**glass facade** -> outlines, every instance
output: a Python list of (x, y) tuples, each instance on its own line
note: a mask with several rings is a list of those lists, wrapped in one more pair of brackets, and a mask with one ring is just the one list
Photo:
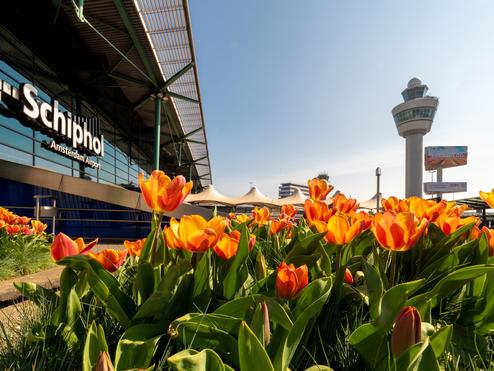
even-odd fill
[(411, 99), (421, 98), (425, 96), (427, 92), (428, 88), (424, 85), (423, 85), (412, 88), (409, 88), (402, 92), (403, 99), (406, 101), (413, 100)]
[[(44, 148), (43, 143), (48, 142), (52, 139), (41, 133), (23, 125), (15, 118), (6, 116), (0, 113), (0, 158), (10, 161), (26, 165), (39, 167), (55, 171), (62, 174), (88, 179), (100, 183), (114, 184), (126, 186), (137, 186), (137, 177), (139, 173), (146, 173), (132, 157), (133, 144), (122, 142), (121, 137), (115, 129), (105, 130), (105, 153), (103, 157), (91, 156), (90, 159), (101, 165), (99, 169), (94, 169), (77, 161)], [(5, 81), (15, 87), (19, 87), (21, 83), (29, 83), (37, 87), (39, 98), (46, 102), (51, 102), (51, 97), (38, 86), (36, 86), (36, 81), (31, 80), (20, 74), (0, 59), (0, 80)], [(68, 108), (61, 105), (60, 110), (76, 112), (75, 108), (78, 104), (78, 109), (86, 115), (91, 112), (95, 117), (98, 113), (85, 103), (74, 103), (73, 107)], [(105, 128), (113, 127), (106, 123)], [(114, 145), (118, 140), (119, 146)], [(125, 152), (120, 148), (126, 148)]]
[(394, 120), (396, 125), (398, 125), (406, 121), (417, 119), (428, 119), (433, 120), (435, 113), (435, 109), (431, 107), (419, 107), (411, 109), (399, 113), (394, 116)]

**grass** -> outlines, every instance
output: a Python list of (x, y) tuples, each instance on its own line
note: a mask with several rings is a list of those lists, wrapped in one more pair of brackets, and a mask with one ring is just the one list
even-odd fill
[(21, 234), (13, 235), (8, 235), (4, 232), (0, 232), (0, 260), (2, 263), (0, 267), (0, 280), (4, 280), (8, 278), (34, 273), (55, 266), (51, 258), (49, 249), (51, 236), (47, 235), (25, 235)]

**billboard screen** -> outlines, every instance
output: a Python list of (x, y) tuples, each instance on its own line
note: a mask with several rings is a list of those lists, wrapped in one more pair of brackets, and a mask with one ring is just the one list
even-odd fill
[(468, 146), (434, 146), (432, 147), (425, 147), (424, 156), (424, 164), (426, 170), (432, 170), (440, 168), (445, 168), (458, 166), (462, 166), (467, 164)]
[(467, 182), (424, 182), (424, 192), (427, 194), (446, 193), (450, 193), (467, 192)]

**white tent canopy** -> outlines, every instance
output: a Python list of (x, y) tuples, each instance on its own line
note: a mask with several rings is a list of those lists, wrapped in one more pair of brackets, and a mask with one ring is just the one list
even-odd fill
[(304, 205), (305, 201), (308, 197), (303, 194), (300, 189), (296, 188), (296, 189), (292, 195), (280, 199), (274, 200), (273, 201), (279, 206), (288, 205), (290, 204), (296, 206), (300, 206)]
[[(366, 201), (362, 202), (361, 201), (359, 208), (366, 209), (376, 209), (376, 205), (377, 199), (378, 194), (377, 193), (370, 199)], [(379, 193), (379, 200), (382, 200), (382, 195), (383, 194)], [(380, 205), (379, 205), (380, 207), (382, 206)]]
[(216, 190), (212, 184), (207, 186), (206, 186), (202, 192), (195, 194), (190, 194), (186, 197), (185, 202), (191, 203), (204, 204), (214, 204), (231, 205), (229, 206), (235, 205), (234, 199), (223, 195)]
[(234, 198), (233, 201), (235, 205), (247, 205), (262, 206), (273, 207), (277, 206), (274, 200), (266, 196), (260, 192), (256, 186), (253, 186), (246, 194), (238, 198)]

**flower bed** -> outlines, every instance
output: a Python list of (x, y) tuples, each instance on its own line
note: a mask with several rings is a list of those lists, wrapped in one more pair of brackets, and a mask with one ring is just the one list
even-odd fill
[[(192, 187), (182, 176), (172, 180), (156, 170), (148, 180), (138, 179), (147, 204), (154, 209), (152, 229), (146, 240), (125, 243), (127, 254), (108, 249), (96, 255), (90, 252), (90, 246), (59, 233), (52, 245), (52, 255), (64, 268), (59, 295), (30, 284), (17, 284), (18, 288), (43, 308), (50, 308), (23, 340), (0, 359), (0, 367), (21, 368), (34, 364), (45, 369), (114, 369), (232, 370), (315, 370), (344, 369), (392, 370), (487, 369), (493, 365), (494, 294), (494, 231), (479, 226), (479, 220), (473, 217), (463, 218), (464, 207), (445, 201), (436, 202), (413, 197), (402, 201), (393, 197), (383, 200), (383, 212), (374, 215), (358, 210), (358, 202), (339, 193), (329, 205), (325, 201), (332, 188), (327, 182), (316, 179), (309, 181), (311, 199), (305, 202), (305, 218), (295, 219), (296, 209), (287, 205), (275, 219), (267, 209), (254, 209), (252, 215), (213, 216), (208, 220), (196, 215), (186, 216), (161, 229), (162, 214), (178, 207)], [(490, 203), (494, 197), (494, 191), (480, 194)]]
[(0, 280), (12, 277), (34, 273), (52, 266), (53, 262), (50, 257), (50, 250), (51, 236), (44, 233), (46, 225), (39, 221), (28, 218), (24, 216), (19, 216), (4, 208), (0, 207)]

